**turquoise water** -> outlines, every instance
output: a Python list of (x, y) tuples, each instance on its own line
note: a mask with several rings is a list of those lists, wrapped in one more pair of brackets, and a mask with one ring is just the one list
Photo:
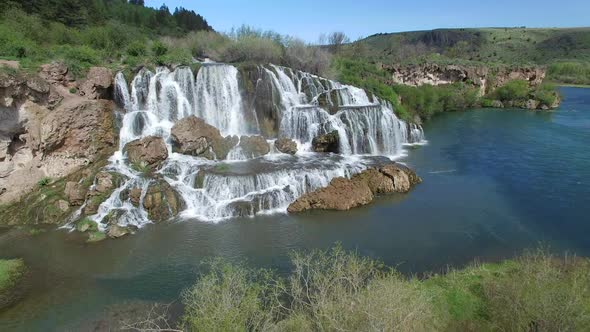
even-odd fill
[(0, 258), (24, 257), (32, 271), (31, 290), (23, 302), (0, 313), (0, 330), (42, 331), (61, 330), (86, 330), (112, 306), (126, 302), (143, 303), (174, 300), (182, 290), (193, 282), (201, 261), (209, 257), (221, 256), (234, 261), (246, 261), (253, 265), (288, 269), (287, 254), (294, 249), (329, 248), (339, 241), (346, 248), (382, 260), (408, 274), (442, 270), (448, 265), (460, 266), (475, 260), (495, 260), (512, 256), (541, 243), (559, 252), (568, 251), (590, 257), (590, 242), (587, 238), (590, 230), (590, 89), (563, 88), (562, 92), (566, 99), (560, 109), (550, 113), (515, 110), (478, 110), (440, 115), (425, 125), (429, 145), (412, 148), (403, 161), (415, 169), (425, 181), (409, 194), (381, 197), (372, 205), (347, 212), (316, 212), (295, 216), (268, 216), (210, 224), (194, 221), (150, 226), (133, 237), (91, 245), (59, 230), (32, 237), (15, 230), (0, 233)]

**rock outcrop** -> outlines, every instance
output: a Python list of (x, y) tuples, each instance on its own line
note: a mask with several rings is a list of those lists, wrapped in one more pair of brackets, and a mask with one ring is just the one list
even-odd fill
[(274, 144), (276, 149), (282, 153), (294, 155), (297, 153), (298, 149), (297, 143), (293, 140), (289, 138), (280, 138), (276, 140)]
[(400, 164), (395, 163), (377, 168), (370, 168), (356, 175), (349, 179), (341, 177), (332, 180), (329, 186), (304, 195), (291, 204), (288, 208), (288, 213), (296, 213), (308, 210), (318, 209), (323, 210), (347, 210), (364, 205), (366, 205), (373, 201), (375, 195), (398, 192), (399, 193), (406, 193), (416, 184), (420, 183), (421, 179), (409, 168)]
[(226, 159), (228, 153), (237, 143), (238, 137), (223, 137), (218, 129), (208, 124), (203, 120), (194, 116), (189, 116), (177, 122), (173, 127), (171, 131), (171, 136), (173, 144), (173, 151), (179, 153), (189, 155), (202, 157), (213, 160), (215, 159), (220, 160)]
[(152, 171), (158, 169), (168, 157), (168, 151), (164, 139), (156, 136), (149, 136), (128, 143), (124, 148), (124, 153), (126, 153), (129, 162), (136, 170), (143, 171)]
[(156, 222), (160, 222), (165, 221), (178, 215), (178, 214), (183, 208), (184, 202), (178, 193), (164, 180), (155, 180), (148, 188), (143, 201), (143, 206), (147, 212), (150, 220)]
[(389, 72), (392, 78), (390, 84), (400, 84), (412, 86), (421, 86), (426, 84), (435, 86), (460, 82), (472, 85), (480, 89), (480, 96), (493, 91), (512, 80), (523, 80), (528, 81), (531, 87), (539, 86), (543, 81), (546, 75), (545, 69), (537, 67), (517, 67), (513, 68), (507, 67), (491, 68), (480, 66), (441, 65), (433, 63), (425, 63), (427, 64), (400, 66), (402, 65), (383, 65), (383, 69)]
[(337, 131), (331, 131), (333, 132), (315, 137), (312, 141), (312, 147), (313, 151), (327, 153), (327, 152), (336, 153), (340, 153), (339, 142), (339, 136)]
[(90, 99), (109, 99), (112, 97), (113, 85), (113, 73), (110, 69), (103, 67), (91, 67), (87, 75), (85, 80), (81, 83), (79, 89), (80, 95), (84, 96)]
[(270, 147), (266, 139), (262, 136), (241, 136), (240, 138), (239, 147), (241, 148), (242, 152), (246, 157), (250, 159), (260, 157), (270, 153)]

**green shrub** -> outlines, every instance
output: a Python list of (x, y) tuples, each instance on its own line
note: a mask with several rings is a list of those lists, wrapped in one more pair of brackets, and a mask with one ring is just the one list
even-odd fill
[(140, 41), (134, 41), (128, 46), (127, 50), (127, 54), (134, 57), (145, 56), (147, 55), (147, 48), (145, 43)]
[(556, 102), (558, 98), (558, 94), (556, 89), (554, 85), (549, 83), (544, 83), (537, 88), (534, 93), (535, 99), (539, 101), (543, 105), (551, 106)]
[(50, 177), (44, 177), (38, 181), (38, 186), (42, 187), (46, 186), (50, 184), (52, 180)]
[(152, 46), (152, 52), (154, 56), (159, 57), (163, 56), (164, 55), (168, 52), (168, 48), (165, 44), (160, 41), (155, 41)]
[(524, 80), (512, 80), (497, 89), (494, 93), (497, 98), (498, 99), (504, 102), (507, 101), (523, 101), (529, 98), (529, 94), (530, 88), (528, 82)]
[(241, 266), (232, 265), (218, 261), (209, 262), (209, 273), (201, 277), (195, 285), (183, 293), (183, 303), (185, 307), (185, 311), (182, 321), (183, 329), (193, 331), (263, 331), (273, 321), (273, 308), (277, 305), (276, 300), (269, 296), (273, 291), (274, 286), (271, 277), (263, 271), (254, 270)]

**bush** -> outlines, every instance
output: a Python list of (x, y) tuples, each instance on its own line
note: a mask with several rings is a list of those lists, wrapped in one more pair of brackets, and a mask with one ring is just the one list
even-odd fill
[(145, 43), (140, 41), (133, 41), (127, 48), (127, 54), (131, 56), (138, 57), (147, 55), (147, 48)]
[(163, 56), (164, 55), (168, 52), (168, 48), (165, 44), (160, 41), (155, 41), (152, 45), (152, 52), (154, 56), (159, 57)]
[(556, 102), (558, 98), (558, 94), (556, 89), (554, 85), (549, 83), (544, 83), (539, 86), (534, 93), (535, 99), (539, 101), (543, 105), (551, 106)]
[(50, 184), (52, 180), (50, 177), (44, 177), (38, 181), (38, 185), (41, 187), (42, 187), (46, 186)]
[(530, 90), (528, 82), (524, 80), (512, 80), (507, 83), (503, 86), (499, 87), (494, 93), (496, 98), (504, 102), (507, 101), (523, 101), (528, 99)]
[(252, 270), (242, 266), (235, 266), (219, 261), (209, 262), (209, 273), (201, 277), (195, 285), (183, 293), (183, 303), (185, 307), (185, 312), (182, 321), (183, 329), (193, 331), (263, 331), (272, 321), (276, 304), (271, 295), (274, 286), (271, 277), (263, 271)]
[(584, 62), (560, 62), (551, 64), (548, 68), (547, 76), (549, 80), (570, 84), (583, 84), (587, 85), (590, 84), (590, 63)]

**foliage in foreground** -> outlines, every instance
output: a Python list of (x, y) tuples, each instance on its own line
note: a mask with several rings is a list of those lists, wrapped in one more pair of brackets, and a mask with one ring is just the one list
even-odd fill
[(271, 271), (250, 269), (244, 266), (215, 261), (209, 265), (209, 272), (200, 277), (196, 284), (183, 293), (184, 314), (181, 321), (181, 328), (187, 331), (256, 331), (269, 330), (292, 331), (423, 331), (427, 330), (558, 331), (580, 331), (590, 329), (590, 261), (586, 259), (553, 256), (543, 251), (525, 253), (522, 257), (500, 263), (476, 265), (421, 280), (405, 277), (373, 260), (348, 253), (337, 247), (329, 251), (316, 251), (306, 254), (297, 252), (291, 256), (292, 272), (281, 278)]

